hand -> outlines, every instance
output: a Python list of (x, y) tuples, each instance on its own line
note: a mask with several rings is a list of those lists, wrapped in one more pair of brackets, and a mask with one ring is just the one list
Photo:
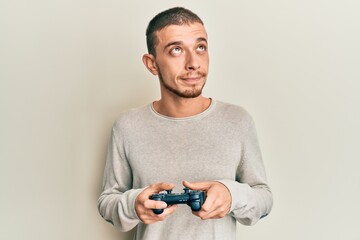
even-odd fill
[[(164, 190), (170, 190), (174, 188), (174, 184), (164, 183), (156, 183), (143, 190), (137, 197), (135, 201), (135, 209), (138, 216), (141, 221), (146, 224), (150, 224), (155, 222), (162, 221), (169, 215), (173, 213), (177, 207), (177, 205), (173, 205), (168, 208), (166, 203), (162, 201), (149, 200), (150, 195), (158, 193)], [(164, 212), (161, 214), (155, 214), (152, 209), (164, 209)]]
[(200, 190), (205, 191), (207, 196), (205, 201), (200, 211), (196, 212), (193, 212), (193, 214), (203, 219), (201, 220), (222, 218), (226, 216), (229, 212), (231, 205), (232, 200), (231, 195), (227, 187), (221, 183), (216, 181), (204, 182), (195, 182), (191, 183), (183, 180), (183, 185), (193, 190)]

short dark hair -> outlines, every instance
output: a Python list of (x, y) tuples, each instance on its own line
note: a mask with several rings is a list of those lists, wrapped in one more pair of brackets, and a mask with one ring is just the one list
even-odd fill
[(146, 39), (148, 52), (156, 57), (155, 47), (157, 43), (156, 32), (170, 25), (182, 25), (186, 24), (188, 25), (194, 23), (200, 23), (204, 25), (202, 21), (196, 14), (189, 10), (182, 7), (174, 7), (159, 13), (150, 21), (146, 30)]

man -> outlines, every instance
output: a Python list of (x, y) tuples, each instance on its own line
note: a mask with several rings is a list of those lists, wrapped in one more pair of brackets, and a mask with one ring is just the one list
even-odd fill
[[(236, 221), (246, 225), (251, 225), (270, 212), (272, 205), (272, 195), (268, 186), (252, 119), (243, 108), (201, 96), (207, 78), (209, 62), (207, 34), (201, 19), (189, 10), (182, 8), (172, 8), (156, 15), (150, 22), (146, 34), (149, 53), (143, 56), (143, 63), (151, 73), (159, 78), (161, 93), (161, 99), (143, 107), (133, 109), (122, 114), (114, 125), (109, 145), (104, 177), (104, 189), (99, 199), (98, 208), (103, 218), (111, 223), (122, 231), (127, 231), (137, 226), (136, 239), (194, 239), (198, 240), (225, 239), (236, 239)], [(150, 195), (174, 188), (174, 192), (182, 192), (183, 187), (206, 192), (207, 197), (200, 211), (193, 213), (187, 205), (177, 205), (167, 206), (166, 202), (150, 200)], [(163, 214), (155, 214), (152, 209), (164, 209)]]

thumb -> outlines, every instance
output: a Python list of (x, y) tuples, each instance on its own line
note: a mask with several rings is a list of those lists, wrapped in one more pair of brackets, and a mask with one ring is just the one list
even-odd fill
[(184, 186), (193, 190), (201, 190), (206, 191), (210, 188), (211, 184), (211, 182), (193, 182), (191, 183), (187, 181), (183, 181), (183, 184)]

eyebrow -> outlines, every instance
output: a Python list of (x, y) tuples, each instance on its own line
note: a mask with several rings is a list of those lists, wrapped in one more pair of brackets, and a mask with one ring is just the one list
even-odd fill
[[(175, 41), (171, 42), (165, 45), (164, 49), (165, 51), (168, 47), (176, 45), (181, 45), (184, 43), (181, 41)], [(201, 42), (203, 41), (207, 43), (207, 39), (203, 37), (200, 37), (196, 39), (196, 42)]]

